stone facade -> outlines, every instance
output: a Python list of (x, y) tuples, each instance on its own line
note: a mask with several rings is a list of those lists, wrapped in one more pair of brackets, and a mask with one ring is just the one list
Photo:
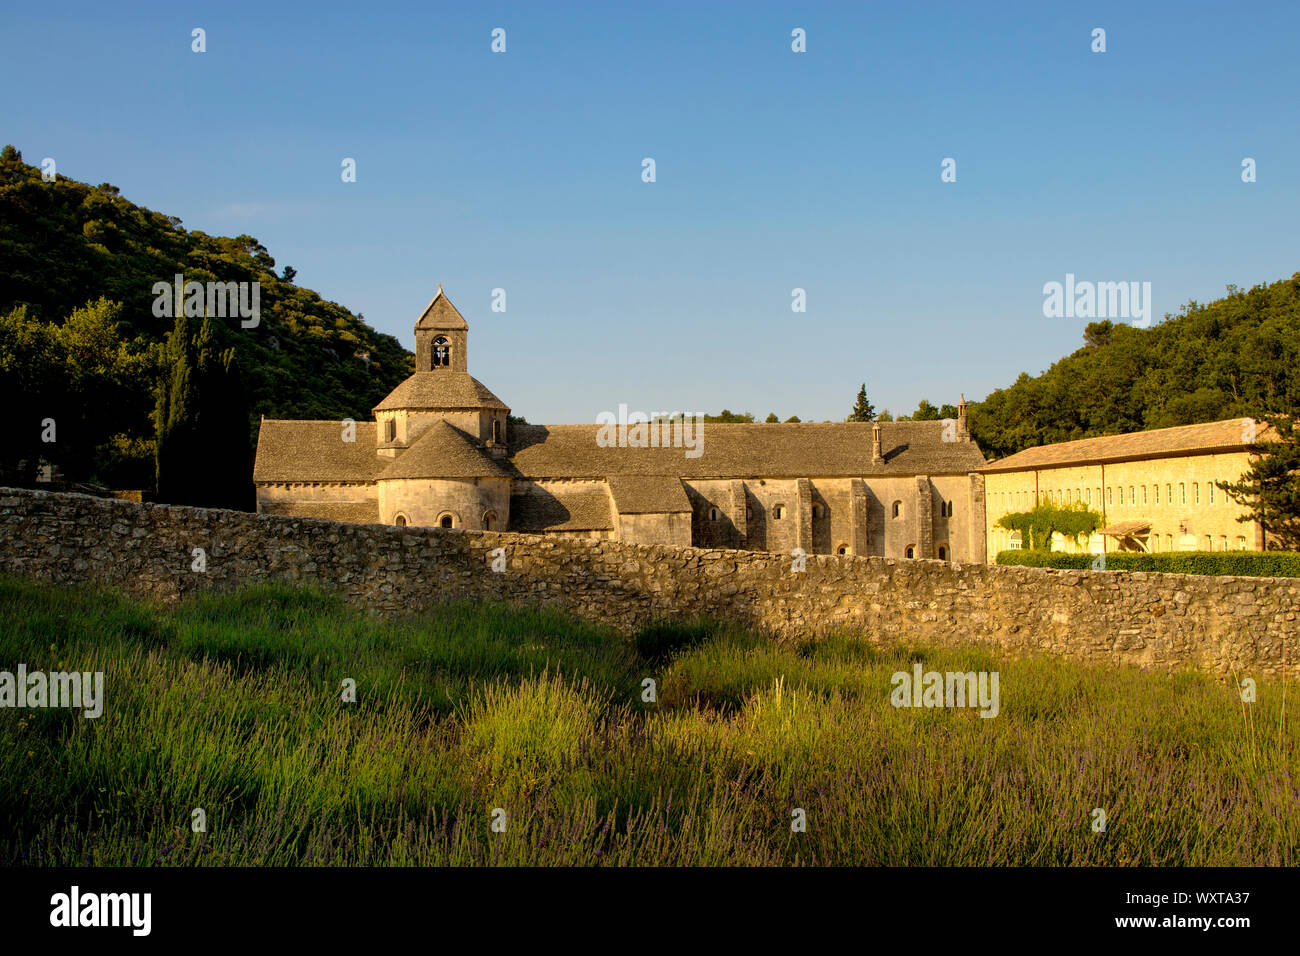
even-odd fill
[(567, 425), (507, 428), (509, 407), (468, 373), (468, 324), (440, 289), (415, 324), (415, 373), (374, 408), (375, 422), (356, 423), (348, 433), (332, 422), (262, 421), (254, 474), (259, 512), (357, 522), (544, 533), (651, 544), (822, 554), (850, 554), (976, 562), (985, 560), (984, 517), (978, 471), (986, 462), (969, 436), (963, 399), (958, 420), (952, 422), (703, 424), (698, 457), (686, 457), (680, 447), (605, 447), (595, 427)]
[(1010, 531), (997, 526), (997, 521), (1008, 512), (1027, 511), (1041, 500), (1065, 505), (1080, 503), (1102, 514), (1104, 526), (1131, 529), (1132, 534), (1093, 534), (1077, 542), (1057, 536), (1052, 549), (1070, 552), (1101, 553), (1105, 551), (1184, 551), (1263, 550), (1266, 536), (1257, 522), (1238, 521), (1246, 512), (1214, 484), (1218, 481), (1236, 482), (1253, 460), (1256, 426), (1237, 419), (1037, 447), (991, 464), (984, 469), (987, 499), (985, 530), (990, 558), (1016, 545)]
[[(1300, 675), (1299, 580), (1114, 572), (1069, 571), (850, 556), (809, 556), (806, 573), (793, 573), (790, 556), (771, 553), (629, 544), (595, 539), (340, 523), (306, 518), (152, 505), (67, 494), (0, 489), (0, 571), (67, 585), (104, 584), (166, 601), (204, 590), (227, 591), (261, 581), (316, 582), (363, 608), (402, 613), (458, 598), (556, 606), (628, 632), (659, 616), (704, 614), (737, 620), (783, 639), (801, 639), (851, 627), (884, 644), (984, 645), (1011, 653), (1043, 652), (1097, 664), (1121, 663), (1165, 669), (1189, 666), (1236, 676)], [(192, 572), (193, 548), (205, 549), (207, 572)], [(507, 571), (491, 571), (492, 551), (506, 549)]]

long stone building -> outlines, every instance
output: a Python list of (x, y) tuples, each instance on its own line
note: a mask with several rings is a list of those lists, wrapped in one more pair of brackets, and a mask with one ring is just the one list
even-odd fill
[(1095, 553), (1106, 551), (1181, 551), (1264, 550), (1265, 534), (1258, 522), (1238, 520), (1246, 511), (1215, 485), (1217, 481), (1237, 481), (1257, 454), (1257, 443), (1277, 436), (1267, 425), (1244, 418), (1085, 439), (1030, 448), (985, 466), (988, 554), (991, 561), (998, 551), (1022, 546), (1011, 531), (998, 527), (997, 522), (1006, 513), (1027, 511), (1043, 500), (1066, 505), (1080, 502), (1103, 515), (1107, 525), (1097, 533), (1075, 542), (1058, 536), (1053, 545), (1054, 550)]
[(964, 400), (957, 420), (922, 422), (702, 424), (690, 455), (677, 440), (641, 448), (602, 441), (601, 425), (509, 425), (509, 406), (468, 372), (468, 324), (440, 289), (416, 322), (415, 372), (374, 408), (375, 422), (262, 421), (254, 471), (259, 511), (354, 522), (530, 532), (661, 544), (940, 559), (968, 563), (986, 561), (986, 528), (982, 475), (985, 459), (969, 435)]
[(440, 289), (416, 322), (415, 372), (374, 408), (374, 422), (262, 421), (254, 471), (259, 511), (352, 522), (513, 531), (673, 545), (940, 559), (964, 563), (990, 562), (999, 550), (1021, 546), (997, 519), (1044, 501), (1084, 504), (1103, 515), (1107, 527), (1079, 543), (1057, 539), (1053, 547), (1070, 552), (1262, 549), (1266, 542), (1259, 524), (1237, 521), (1243, 512), (1214, 483), (1237, 480), (1255, 455), (1264, 426), (1239, 419), (1038, 446), (990, 464), (970, 436), (964, 398), (956, 420), (914, 422), (701, 424), (696, 448), (686, 448), (668, 425), (641, 443), (604, 440), (601, 425), (511, 425), (508, 405), (468, 372), (468, 324)]

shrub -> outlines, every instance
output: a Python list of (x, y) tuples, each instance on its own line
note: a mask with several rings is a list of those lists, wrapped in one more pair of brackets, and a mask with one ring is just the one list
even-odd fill
[[(1189, 574), (1276, 577), (1300, 577), (1300, 553), (1239, 551), (1209, 552), (1191, 552), (1138, 553), (1132, 552), (1108, 553), (1105, 557), (1105, 569)], [(997, 554), (996, 563), (1000, 565), (1039, 567), (1062, 569), (1090, 569), (1097, 556), (1090, 554), (1068, 554), (1037, 550), (1004, 550)]]

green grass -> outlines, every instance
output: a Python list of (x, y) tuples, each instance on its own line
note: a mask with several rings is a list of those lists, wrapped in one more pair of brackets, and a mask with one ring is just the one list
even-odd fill
[[(653, 864), (1296, 865), (1300, 836), (1300, 740), (1283, 710), (1283, 684), (1257, 674), (1259, 701), (1244, 706), (1232, 682), (1197, 674), (1158, 675), (1121, 667), (1093, 668), (1046, 658), (1007, 659), (986, 649), (884, 648), (855, 633), (792, 646), (707, 621), (657, 622), (633, 640), (558, 613), (462, 604), (403, 619), (370, 617), (319, 591), (264, 586), (163, 609), (94, 590), (70, 590), (0, 578), (0, 669), (104, 671), (104, 716), (90, 720), (68, 710), (0, 710), (0, 864), (91, 865)], [(972, 710), (893, 708), (890, 677), (915, 661), (929, 670), (999, 671), (1002, 711), (990, 720)], [(190, 831), (192, 809), (205, 809), (207, 833)], [(657, 681), (658, 702), (642, 702), (642, 680)], [(343, 679), (356, 680), (357, 703), (340, 700)], [(790, 832), (795, 807), (806, 812), (807, 832)], [(1096, 806), (1107, 812), (1104, 834), (1089, 827)], [(505, 810), (506, 833), (490, 830), (494, 809)]]

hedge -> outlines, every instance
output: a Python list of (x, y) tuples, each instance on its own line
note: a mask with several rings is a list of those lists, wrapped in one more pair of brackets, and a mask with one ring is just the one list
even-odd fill
[[(1148, 553), (1114, 552), (1105, 554), (1105, 570), (1148, 571), (1191, 574), (1275, 577), (1300, 577), (1300, 553), (1292, 552), (1225, 551), (1218, 552), (1189, 551)], [(1097, 554), (1073, 554), (1042, 550), (1006, 550), (997, 553), (996, 564), (1064, 569), (1091, 569)]]

